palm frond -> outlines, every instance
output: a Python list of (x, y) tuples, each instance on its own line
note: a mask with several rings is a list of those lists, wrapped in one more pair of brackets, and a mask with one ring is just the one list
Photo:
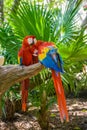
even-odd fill
[[(63, 8), (60, 9), (61, 12), (58, 12), (57, 10), (57, 14), (54, 16), (56, 16), (55, 18), (55, 22), (54, 27), (55, 25), (54, 29), (55, 27), (55, 33), (53, 34), (56, 34), (57, 39), (57, 43), (63, 43), (70, 44), (70, 43), (72, 40), (75, 41), (75, 36), (76, 38), (79, 34), (79, 29), (81, 28), (77, 26), (79, 25), (77, 24), (79, 20), (79, 17), (78, 19), (77, 14), (79, 10), (82, 0), (77, 0), (79, 1), (72, 0), (72, 1), (70, 0), (70, 1), (66, 3), (65, 10), (64, 9), (64, 5)], [(63, 12), (62, 10), (64, 10), (64, 14)]]
[(69, 66), (71, 63), (74, 64), (79, 61), (83, 61), (87, 59), (87, 44), (86, 43), (87, 39), (87, 35), (85, 35), (82, 33), (80, 33), (79, 37), (78, 35), (76, 41), (71, 42), (71, 44), (67, 46), (68, 45), (61, 45), (59, 48), (60, 51), (64, 60), (64, 62), (68, 63)]
[(12, 19), (12, 24), (14, 27), (15, 33), (21, 38), (22, 38), (27, 35), (31, 35), (31, 34), (36, 36), (38, 40), (39, 39), (46, 40), (48, 41), (50, 36), (50, 31), (52, 23), (52, 14), (50, 13), (51, 11), (47, 9), (42, 5), (39, 5), (35, 3), (34, 4), (30, 2), (29, 3), (23, 2), (20, 5), (20, 7), (17, 13), (17, 15), (13, 14), (12, 16), (13, 20)]

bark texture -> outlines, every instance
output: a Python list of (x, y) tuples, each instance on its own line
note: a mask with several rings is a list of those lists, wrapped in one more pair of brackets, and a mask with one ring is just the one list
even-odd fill
[(4, 19), (4, 12), (3, 12), (4, 0), (0, 0), (0, 22), (3, 23)]
[[(39, 63), (29, 66), (25, 67), (27, 66), (14, 65), (10, 65), (0, 66), (0, 101), (1, 103), (1, 98), (2, 96), (9, 88), (10, 87), (16, 83), (21, 81), (27, 78), (30, 78), (38, 74), (44, 67), (44, 66)], [(1, 114), (1, 109), (0, 112)]]

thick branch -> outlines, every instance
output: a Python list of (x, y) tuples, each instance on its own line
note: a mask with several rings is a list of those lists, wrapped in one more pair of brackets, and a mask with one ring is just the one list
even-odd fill
[(1, 66), (0, 69), (0, 97), (5, 93), (8, 88), (16, 83), (21, 81), (27, 78), (29, 78), (33, 77), (33, 76), (38, 74), (44, 67), (44, 66), (39, 63), (29, 66), (25, 67), (27, 66), (13, 65), (9, 65)]

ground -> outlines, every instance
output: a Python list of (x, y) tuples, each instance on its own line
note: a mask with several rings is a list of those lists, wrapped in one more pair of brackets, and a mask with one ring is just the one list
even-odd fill
[[(50, 110), (50, 113), (49, 126), (48, 130), (87, 130), (87, 99), (83, 98), (73, 98), (71, 99), (67, 99), (67, 104), (69, 112), (70, 122), (68, 123), (63, 123), (63, 125), (60, 121), (58, 108), (57, 104), (54, 104)], [(41, 130), (41, 128), (38, 122), (34, 112), (32, 108), (28, 113), (24, 114), (22, 114), (16, 113), (15, 115), (15, 119), (9, 122), (7, 121), (2, 121), (0, 118), (0, 130)]]

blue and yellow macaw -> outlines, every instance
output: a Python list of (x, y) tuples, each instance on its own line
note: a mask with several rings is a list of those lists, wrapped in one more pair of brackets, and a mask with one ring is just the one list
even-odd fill
[(38, 50), (38, 58), (41, 63), (42, 64), (46, 67), (51, 69), (52, 73), (52, 76), (53, 80), (56, 93), (59, 106), (60, 116), (61, 122), (64, 122), (65, 119), (68, 123), (69, 119), (68, 113), (66, 105), (66, 101), (64, 93), (64, 90), (62, 84), (60, 73), (61, 72), (63, 73), (64, 72), (63, 67), (63, 63), (62, 59), (59, 54), (58, 52), (58, 48), (56, 47), (54, 43), (50, 42), (43, 42), (39, 45)]

